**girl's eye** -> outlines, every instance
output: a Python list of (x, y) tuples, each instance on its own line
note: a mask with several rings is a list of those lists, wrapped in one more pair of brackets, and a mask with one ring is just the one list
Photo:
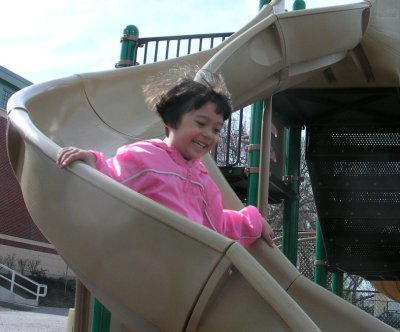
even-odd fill
[(201, 122), (197, 122), (198, 126), (201, 127), (205, 126), (205, 124)]
[(214, 129), (215, 134), (219, 134), (218, 135), (221, 133), (221, 129), (219, 128), (215, 128), (217, 129)]

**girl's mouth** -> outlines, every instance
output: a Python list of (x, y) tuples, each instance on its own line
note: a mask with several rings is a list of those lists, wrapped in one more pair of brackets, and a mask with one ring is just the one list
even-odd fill
[(202, 149), (204, 149), (208, 146), (207, 144), (196, 141), (193, 141), (194, 144), (198, 146)]

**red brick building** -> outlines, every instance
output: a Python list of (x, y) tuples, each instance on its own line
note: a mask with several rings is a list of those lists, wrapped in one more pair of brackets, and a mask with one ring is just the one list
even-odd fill
[[(14, 174), (8, 159), (6, 143), (6, 130), (7, 122), (6, 118), (0, 116), (0, 260), (10, 259), (17, 263), (19, 259), (27, 260), (40, 261), (40, 268), (45, 269), (48, 275), (58, 276), (71, 275), (71, 272), (60, 257), (52, 244), (47, 240), (36, 226), (29, 214), (25, 205), (19, 184)], [(5, 107), (4, 102), (16, 91), (32, 83), (0, 66), (0, 85), (1, 99)]]

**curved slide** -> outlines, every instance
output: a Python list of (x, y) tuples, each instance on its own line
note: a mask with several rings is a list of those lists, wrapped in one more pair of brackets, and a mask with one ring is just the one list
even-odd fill
[[(395, 331), (388, 326), (303, 277), (277, 249), (270, 249), (261, 238), (248, 251), (235, 242), (196, 224), (116, 182), (84, 164), (76, 163), (66, 170), (55, 167), (56, 154), (60, 147), (70, 145), (101, 150), (110, 156), (118, 146), (140, 139), (163, 136), (163, 128), (157, 117), (146, 109), (140, 89), (147, 77), (163, 72), (176, 65), (194, 64), (222, 72), (234, 97), (235, 106), (240, 107), (301, 82), (312, 73), (343, 59), (361, 40), (367, 26), (370, 3), (365, 1), (358, 4), (316, 10), (274, 14), (271, 6), (266, 6), (254, 20), (215, 49), (164, 62), (103, 72), (78, 75), (28, 87), (13, 96), (8, 105), (8, 145), (11, 164), (19, 180), (28, 209), (34, 221), (85, 285), (111, 312), (114, 320), (123, 324), (113, 330), (153, 331)], [(204, 161), (223, 191), (225, 208), (240, 209), (241, 204), (210, 158)], [(302, 29), (308, 31), (307, 35), (300, 34)], [(296, 38), (296, 30), (303, 38)], [(343, 36), (340, 40), (331, 36)]]

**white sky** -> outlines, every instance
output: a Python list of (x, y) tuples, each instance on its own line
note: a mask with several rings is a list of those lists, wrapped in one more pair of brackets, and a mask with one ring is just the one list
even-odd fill
[[(2, 16), (0, 34), (0, 65), (33, 82), (37, 83), (78, 73), (112, 69), (120, 56), (120, 38), (125, 27), (131, 23), (139, 28), (140, 37), (145, 37), (219, 32), (233, 32), (237, 30), (258, 13), (259, 0), (172, 0), (166, 1), (154, 0), (9, 0), (2, 4)], [(306, 0), (307, 8), (335, 5), (357, 2), (359, 0)], [(286, 8), (291, 9), (294, 0), (286, 0)]]

